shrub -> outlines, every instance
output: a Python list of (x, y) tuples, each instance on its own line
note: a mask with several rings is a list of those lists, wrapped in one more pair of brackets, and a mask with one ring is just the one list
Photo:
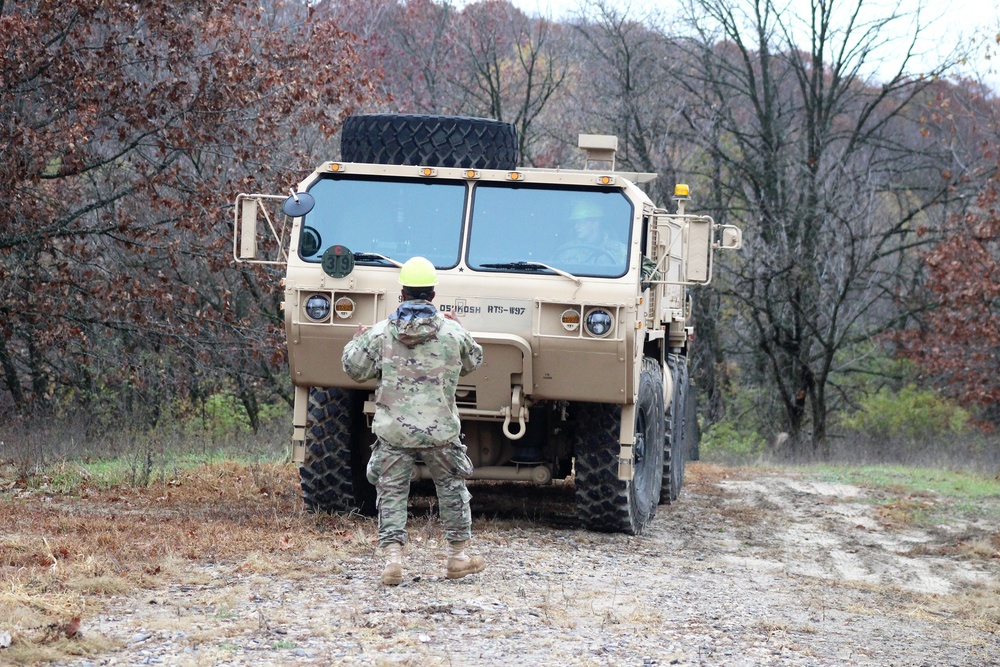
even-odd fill
[(953, 401), (942, 397), (932, 390), (918, 388), (910, 383), (897, 391), (884, 388), (863, 397), (859, 402), (857, 410), (841, 416), (840, 424), (845, 428), (879, 438), (900, 438), (916, 442), (930, 437), (948, 434), (960, 434), (971, 430), (970, 414)]
[[(230, 391), (220, 391), (210, 395), (202, 401), (194, 404), (187, 400), (177, 402), (174, 407), (174, 417), (185, 435), (206, 437), (215, 443), (224, 443), (249, 434), (251, 430), (251, 422), (243, 402), (236, 394)], [(261, 424), (266, 424), (277, 419), (287, 419), (287, 406), (282, 403), (260, 403), (259, 408), (259, 419)]]
[(754, 457), (762, 453), (766, 445), (765, 439), (755, 430), (743, 428), (737, 428), (733, 423), (724, 421), (712, 425), (702, 434), (701, 445), (701, 450), (707, 457), (721, 459), (741, 458), (741, 459)]

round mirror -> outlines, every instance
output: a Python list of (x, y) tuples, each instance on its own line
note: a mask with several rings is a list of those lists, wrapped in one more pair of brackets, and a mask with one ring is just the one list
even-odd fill
[(315, 205), (315, 200), (313, 196), (305, 192), (299, 192), (291, 195), (283, 202), (282, 209), (285, 214), (290, 217), (300, 217), (305, 215), (311, 211)]

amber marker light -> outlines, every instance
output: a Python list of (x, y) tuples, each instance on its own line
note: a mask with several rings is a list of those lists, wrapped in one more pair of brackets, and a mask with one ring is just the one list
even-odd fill
[(480, 177), (479, 171), (474, 170), (466, 170), (464, 175), (468, 179), (476, 179)]
[(566, 309), (561, 315), (560, 320), (564, 329), (571, 332), (575, 331), (580, 327), (581, 316), (580, 312), (574, 309)]
[(509, 172), (507, 175), (507, 179), (513, 181), (518, 181), (523, 180), (523, 175), (519, 172)]
[(427, 177), (432, 177), (437, 175), (437, 170), (429, 167), (424, 167), (420, 169), (420, 175)]
[(347, 297), (339, 297), (335, 303), (335, 311), (337, 316), (342, 319), (350, 318), (353, 314), (355, 309), (355, 302), (351, 299)]
[(343, 165), (339, 163), (331, 163), (329, 166), (329, 171), (334, 172), (339, 172), (344, 171)]
[(608, 185), (613, 184), (615, 180), (613, 176), (603, 175), (598, 178), (598, 183), (604, 185)]

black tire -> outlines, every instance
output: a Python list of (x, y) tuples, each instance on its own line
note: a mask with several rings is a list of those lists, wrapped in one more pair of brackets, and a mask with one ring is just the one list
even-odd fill
[(518, 140), (515, 125), (490, 119), (424, 115), (373, 114), (347, 117), (341, 135), (341, 156), (343, 161), (382, 164), (432, 166), (483, 169), (516, 169), (518, 160)]
[(683, 485), (685, 463), (688, 450), (686, 436), (687, 406), (689, 391), (687, 357), (679, 355), (667, 355), (668, 372), (672, 373), (674, 390), (672, 399), (667, 413), (666, 428), (664, 443), (664, 461), (660, 499), (660, 504), (668, 504), (676, 501)]
[(362, 411), (364, 392), (315, 387), (310, 389), (309, 397), (305, 460), (300, 467), (300, 481), (303, 499), (309, 512), (359, 512), (366, 515), (375, 514), (375, 488), (367, 481), (366, 470), (374, 437), (368, 428)]
[(634, 449), (634, 473), (632, 481), (618, 480), (619, 437), (621, 405), (584, 403), (574, 405), (576, 428), (575, 452), (576, 456), (575, 479), (577, 514), (583, 526), (589, 530), (639, 534), (654, 517), (660, 495), (663, 448), (664, 412), (661, 367), (654, 359), (644, 358), (636, 414), (636, 441)]

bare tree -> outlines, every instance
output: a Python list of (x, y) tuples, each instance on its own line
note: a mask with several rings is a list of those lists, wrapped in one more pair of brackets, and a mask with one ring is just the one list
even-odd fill
[(637, 14), (629, 7), (621, 8), (609, 2), (600, 0), (585, 8), (573, 27), (581, 42), (574, 46), (581, 68), (572, 94), (582, 122), (588, 131), (616, 135), (619, 140), (618, 160), (625, 169), (662, 174), (654, 186), (657, 200), (666, 201), (672, 193), (680, 162), (690, 153), (677, 141), (683, 121), (681, 112), (687, 100), (677, 92), (671, 73), (671, 66), (682, 54), (655, 27), (660, 18), (656, 13)]
[(519, 131), (519, 152), (524, 163), (535, 165), (536, 122), (559, 93), (566, 79), (568, 63), (556, 43), (560, 27), (544, 19), (530, 19), (505, 0), (487, 0), (468, 6), (463, 12), (458, 27), (463, 53), (463, 67), (456, 72), (455, 86), (465, 93), (464, 107), (467, 112), (513, 123)]
[(385, 94), (374, 99), (368, 111), (482, 116), (513, 123), (519, 131), (519, 150), (523, 163), (546, 166), (554, 160), (546, 134), (542, 129), (566, 82), (568, 65), (562, 44), (562, 27), (545, 19), (530, 19), (506, 0), (485, 0), (471, 4), (458, 11), (450, 2), (430, 0), (326, 0), (318, 5), (322, 13), (363, 38), (365, 65), (382, 73), (378, 84)]
[[(914, 22), (901, 50), (889, 35), (906, 21), (900, 10), (866, 20), (867, 1), (813, 0), (804, 21), (798, 21), (772, 0), (691, 0), (688, 14), (693, 36), (677, 41), (687, 51), (686, 74), (675, 78), (693, 101), (684, 110), (691, 137), (705, 154), (703, 176), (714, 186), (714, 215), (745, 226), (746, 248), (729, 267), (727, 296), (740, 305), (731, 348), (769, 390), (763, 395), (777, 403), (776, 427), (791, 434), (793, 442), (808, 440), (816, 451), (825, 443), (839, 378), (856, 366), (855, 351), (872, 346), (874, 338), (900, 318), (897, 298), (915, 246), (922, 242), (912, 232), (935, 204), (947, 201), (954, 176), (961, 168), (944, 149), (919, 133), (919, 107), (935, 77), (949, 69), (948, 61), (922, 76), (908, 73), (924, 27)], [(894, 57), (895, 69), (885, 70)]]
[(457, 11), (450, 3), (431, 0), (410, 0), (404, 3), (393, 0), (324, 0), (317, 4), (317, 11), (335, 21), (337, 25), (356, 34), (362, 41), (361, 55), (366, 67), (381, 74), (376, 82), (381, 94), (375, 98), (372, 110), (411, 113), (456, 114), (461, 106), (461, 96), (451, 83), (460, 58), (455, 32)]

